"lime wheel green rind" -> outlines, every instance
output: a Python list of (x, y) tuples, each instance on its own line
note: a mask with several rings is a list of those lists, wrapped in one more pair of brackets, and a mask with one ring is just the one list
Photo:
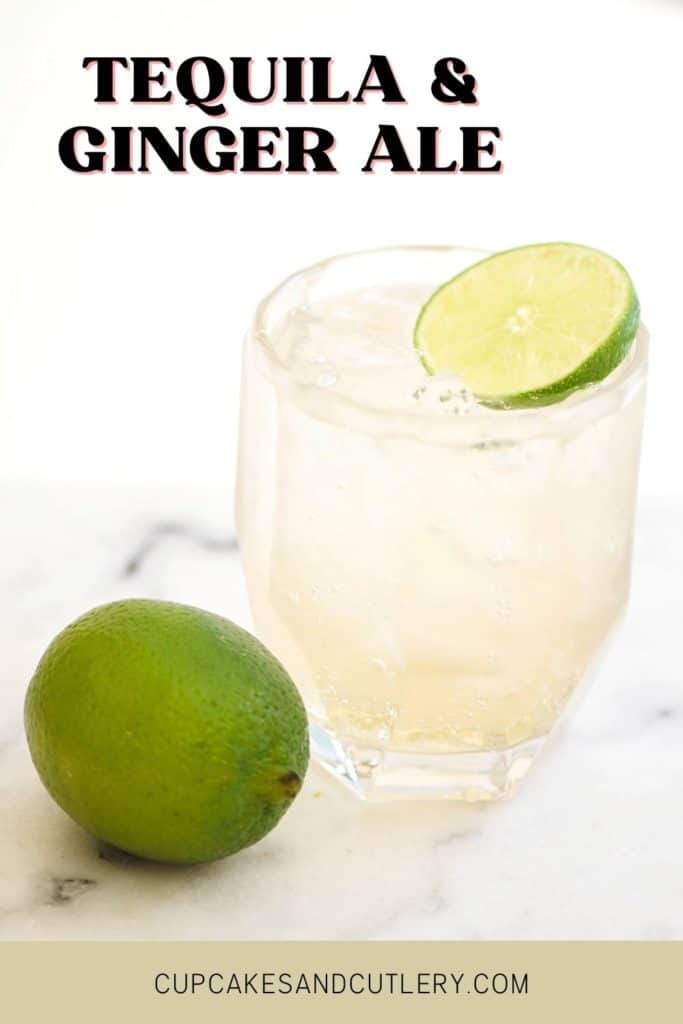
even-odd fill
[(445, 283), (425, 302), (414, 328), (414, 345), (427, 373), (456, 372), (482, 403), (506, 408), (521, 408), (554, 403), (576, 390), (603, 379), (617, 367), (630, 348), (640, 323), (640, 304), (629, 274), (619, 262), (597, 249), (563, 242), (525, 246), (497, 253), (473, 265)]

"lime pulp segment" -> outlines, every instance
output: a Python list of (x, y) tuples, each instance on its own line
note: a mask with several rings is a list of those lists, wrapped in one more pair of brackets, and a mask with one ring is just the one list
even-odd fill
[(603, 379), (622, 361), (638, 330), (640, 305), (628, 273), (618, 261), (598, 250), (568, 243), (549, 243), (522, 247), (497, 253), (466, 269), (435, 292), (421, 310), (414, 332), (414, 345), (428, 373), (452, 371), (484, 402), (510, 406), (526, 406), (557, 401), (572, 390)]

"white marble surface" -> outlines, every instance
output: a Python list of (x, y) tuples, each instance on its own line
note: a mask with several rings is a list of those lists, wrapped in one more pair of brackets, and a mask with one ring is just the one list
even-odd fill
[(512, 802), (478, 809), (439, 803), (376, 806), (360, 803), (314, 766), (303, 791), (279, 827), (260, 844), (222, 863), (187, 869), (154, 866), (102, 851), (49, 800), (32, 768), (23, 736), (21, 717), (24, 690), (42, 649), (62, 626), (95, 603), (135, 594), (202, 604), (245, 624), (249, 622), (227, 494), (123, 491), (29, 485), (2, 486), (2, 656), (0, 666), (0, 938), (39, 939), (403, 939), (683, 938), (683, 668), (677, 644), (682, 628), (683, 547), (679, 538), (683, 506), (645, 502), (640, 511), (631, 610), (593, 688)]

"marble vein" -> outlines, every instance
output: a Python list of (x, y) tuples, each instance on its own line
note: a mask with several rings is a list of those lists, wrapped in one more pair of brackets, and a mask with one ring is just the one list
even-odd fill
[(175, 522), (162, 522), (151, 527), (135, 551), (129, 557), (123, 566), (122, 575), (126, 577), (132, 576), (139, 572), (146, 558), (167, 538), (179, 538), (189, 540), (207, 551), (228, 552), (236, 552), (238, 548), (237, 537), (233, 534), (222, 536), (211, 535), (197, 528), (187, 524)]
[(0, 609), (5, 627), (0, 689), (0, 937), (24, 939), (382, 939), (592, 939), (683, 939), (683, 757), (683, 678), (679, 648), (683, 551), (679, 539), (682, 505), (669, 501), (644, 503), (639, 517), (631, 608), (593, 686), (512, 801), (492, 807), (470, 808), (441, 803), (363, 805), (314, 766), (293, 808), (265, 841), (224, 862), (189, 869), (148, 864), (98, 843), (69, 820), (51, 801), (35, 775), (23, 736), (22, 710), (25, 688), (40, 655), (55, 632), (91, 606), (125, 596), (150, 596), (202, 605), (249, 627), (249, 615), (227, 492), (62, 487), (37, 485), (2, 485), (4, 520)]

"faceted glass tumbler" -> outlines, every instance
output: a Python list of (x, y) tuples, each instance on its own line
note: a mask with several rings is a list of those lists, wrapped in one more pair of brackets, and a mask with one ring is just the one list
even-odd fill
[[(351, 369), (359, 382), (357, 394), (336, 388), (334, 358), (316, 363), (315, 335), (326, 330), (324, 310), (346, 302), (346, 334), (367, 329), (367, 309), (387, 288), (428, 294), (483, 254), (465, 249), (417, 247), (373, 251), (337, 257), (292, 275), (259, 305), (245, 343), (236, 511), (240, 545), (256, 633), (289, 670), (307, 703), (314, 756), (358, 794), (368, 798), (438, 797), (488, 801), (506, 795), (522, 779), (579, 686), (589, 677), (625, 608), (629, 588), (634, 514), (646, 378), (647, 337), (643, 327), (623, 364), (606, 380), (549, 406), (518, 410), (476, 408), (465, 415), (447, 415), (440, 406), (387, 402), (382, 389), (366, 387), (364, 359)], [(354, 319), (354, 295), (364, 302), (364, 327)], [(313, 353), (303, 368), (298, 351)]]

